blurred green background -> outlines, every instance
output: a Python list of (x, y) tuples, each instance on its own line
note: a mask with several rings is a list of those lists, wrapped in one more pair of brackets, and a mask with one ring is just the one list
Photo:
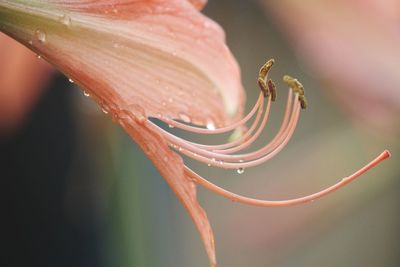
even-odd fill
[[(387, 148), (392, 152), (393, 157), (345, 188), (327, 197), (306, 205), (284, 208), (257, 208), (231, 202), (200, 188), (198, 194), (201, 205), (206, 210), (215, 234), (218, 263), (220, 267), (359, 266), (400, 266), (399, 212), (400, 190), (399, 141), (396, 134), (400, 123), (393, 125), (393, 131), (376, 128), (349, 115), (318, 75), (309, 69), (275, 18), (255, 1), (231, 0), (210, 1), (203, 13), (218, 22), (226, 31), (228, 44), (241, 66), (243, 82), (247, 95), (247, 110), (252, 106), (258, 94), (256, 82), (259, 67), (269, 58), (275, 58), (277, 64), (271, 75), (278, 84), (278, 101), (273, 105), (267, 135), (271, 136), (277, 131), (282, 118), (286, 95), (281, 78), (285, 73), (296, 77), (304, 84), (310, 107), (302, 113), (298, 128), (288, 146), (277, 156), (267, 163), (239, 174), (234, 171), (218, 170), (187, 160), (188, 164), (210, 180), (234, 192), (263, 199), (281, 199), (313, 193), (352, 173)], [(12, 252), (7, 266), (87, 266), (138, 267), (207, 266), (208, 260), (197, 232), (188, 215), (151, 163), (123, 131), (87, 97), (64, 78), (59, 77), (51, 84), (57, 92), (45, 93), (26, 124), (13, 136), (2, 139), (3, 194), (10, 200), (6, 213), (10, 239), (17, 243), (8, 246)], [(53, 177), (45, 181), (40, 170), (25, 171), (30, 181), (21, 179), (17, 183), (13, 177), (20, 165), (9, 165), (11, 154), (20, 159), (22, 154), (33, 156), (42, 149), (36, 145), (39, 139), (43, 144), (58, 147), (67, 139), (72, 142), (59, 151), (49, 150), (49, 156), (42, 164), (56, 166)], [(65, 138), (47, 136), (62, 124), (65, 129), (54, 133)], [(53, 161), (68, 161), (67, 166), (60, 168)], [(63, 173), (62, 180), (56, 181), (58, 172)], [(44, 217), (31, 223), (32, 217)], [(26, 156), (26, 161), (37, 161)], [(43, 227), (48, 224), (56, 229)]]

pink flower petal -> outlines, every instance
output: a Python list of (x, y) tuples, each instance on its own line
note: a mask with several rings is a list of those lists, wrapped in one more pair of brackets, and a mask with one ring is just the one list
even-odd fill
[(49, 1), (47, 6), (43, 6), (43, 1), (31, 1), (17, 4), (10, 1), (0, 2), (0, 29), (31, 48), (62, 71), (78, 84), (120, 123), (152, 161), (188, 211), (199, 231), (209, 257), (211, 266), (216, 266), (215, 250), (213, 234), (206, 215), (196, 199), (196, 185), (184, 172), (182, 159), (174, 152), (169, 149), (164, 137), (147, 127), (147, 117), (170, 117), (205, 125), (211, 121), (216, 125), (225, 125), (241, 115), (244, 95), (240, 81), (240, 73), (236, 62), (225, 45), (224, 33), (217, 24), (197, 12), (196, 8), (201, 8), (205, 1), (172, 0), (168, 1)]
[(169, 185), (188, 212), (196, 226), (200, 234), (210, 261), (210, 266), (216, 266), (216, 260), (214, 238), (212, 230), (205, 212), (197, 201), (196, 190), (197, 185), (190, 179), (186, 175), (183, 168), (184, 164), (182, 158), (177, 154), (170, 150), (163, 137), (146, 126), (146, 123), (136, 120), (133, 114), (123, 112), (120, 116), (121, 124), (128, 133), (137, 143), (146, 154), (156, 167)]
[[(241, 85), (238, 65), (225, 45), (224, 33), (219, 26), (198, 12), (190, 2), (183, 0), (157, 1), (52, 1), (45, 7), (36, 7), (37, 1), (31, 1), (27, 4), (15, 4), (10, 1), (1, 4), (1, 15), (14, 20), (13, 23), (3, 23), (3, 30), (37, 52), (60, 69), (96, 98), (101, 104), (105, 98), (112, 97), (116, 108), (129, 110), (131, 106), (141, 106), (145, 111), (147, 116), (161, 116), (185, 119), (189, 118), (192, 122), (204, 125), (211, 120), (217, 125), (224, 125), (241, 114), (244, 97), (244, 92)], [(102, 92), (92, 86), (82, 78), (82, 71), (98, 79), (105, 85)], [(42, 42), (39, 36), (45, 36)]]

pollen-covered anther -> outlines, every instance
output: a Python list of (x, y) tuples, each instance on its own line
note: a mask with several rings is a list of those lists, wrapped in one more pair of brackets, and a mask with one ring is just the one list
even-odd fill
[(259, 73), (259, 78), (264, 79), (264, 81), (269, 72), (275, 62), (275, 60), (274, 59), (270, 59), (260, 68)]
[(306, 109), (308, 104), (307, 105), (307, 100), (305, 96), (304, 95), (300, 95), (299, 98), (300, 104), (302, 109)]
[(276, 99), (277, 94), (276, 89), (275, 83), (270, 79), (268, 81), (268, 87), (271, 97), (271, 101), (275, 101)]
[(259, 87), (261, 90), (265, 98), (269, 97), (270, 93), (270, 91), (264, 79), (263, 79), (259, 77), (258, 79), (258, 83)]
[(260, 88), (264, 95), (264, 97), (268, 97), (270, 94), (269, 86), (268, 86), (266, 81), (267, 79), (268, 74), (274, 63), (275, 62), (274, 59), (270, 59), (260, 68), (259, 73), (258, 80), (258, 84)]
[(301, 106), (302, 109), (305, 109), (307, 106), (307, 101), (305, 95), (305, 91), (303, 85), (296, 79), (288, 75), (283, 76), (283, 80), (294, 92), (295, 93), (299, 94), (299, 99)]

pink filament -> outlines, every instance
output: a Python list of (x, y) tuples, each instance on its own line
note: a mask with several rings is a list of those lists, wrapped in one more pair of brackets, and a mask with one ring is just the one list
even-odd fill
[(225, 133), (233, 130), (244, 124), (251, 119), (263, 101), (263, 94), (264, 93), (260, 92), (258, 99), (256, 103), (250, 112), (242, 119), (226, 127), (224, 127), (216, 129), (208, 129), (190, 126), (171, 119), (161, 118), (160, 120), (166, 123), (171, 126), (176, 127), (180, 129), (195, 133), (206, 134), (216, 134)]
[[(180, 152), (192, 158), (210, 165), (225, 168), (245, 168), (255, 166), (270, 159), (280, 152), (287, 143), (293, 133), (298, 120), (300, 108), (297, 94), (296, 93), (293, 109), (294, 111), (291, 116), (290, 122), (287, 124), (287, 113), (285, 116), (284, 123), (273, 141), (262, 148), (256, 151), (250, 153), (244, 154), (229, 155), (217, 152), (205, 150), (194, 145), (185, 140), (171, 134), (162, 129), (158, 129), (165, 137), (168, 140), (173, 144), (173, 147), (178, 148)], [(263, 129), (266, 121), (266, 116), (265, 116), (260, 126), (261, 131)], [(255, 139), (251, 139), (247, 141), (253, 142)], [(150, 125), (153, 127), (158, 127), (154, 125)], [(290, 101), (287, 102), (290, 106)], [(267, 109), (266, 115), (268, 112), (268, 107)]]
[(278, 207), (291, 206), (309, 202), (322, 197), (339, 189), (353, 181), (360, 176), (384, 160), (390, 157), (390, 153), (387, 149), (377, 157), (369, 163), (359, 170), (351, 175), (346, 177), (342, 179), (337, 183), (325, 189), (313, 194), (298, 198), (283, 200), (274, 201), (266, 200), (261, 200), (247, 197), (236, 194), (228, 191), (219, 187), (203, 178), (189, 168), (185, 166), (185, 173), (191, 178), (198, 184), (220, 195), (233, 201), (239, 202), (245, 204), (256, 206), (267, 207)]

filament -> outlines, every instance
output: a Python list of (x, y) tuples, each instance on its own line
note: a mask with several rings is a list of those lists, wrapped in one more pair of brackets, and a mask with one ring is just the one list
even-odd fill
[(391, 156), (389, 151), (386, 150), (377, 157), (369, 163), (362, 168), (351, 175), (346, 177), (342, 179), (337, 183), (318, 192), (313, 194), (308, 195), (303, 197), (285, 200), (263, 200), (251, 198), (236, 194), (228, 191), (219, 187), (203, 178), (192, 170), (185, 166), (185, 173), (198, 184), (220, 195), (233, 201), (255, 206), (266, 207), (278, 207), (291, 206), (309, 202), (317, 199), (327, 195), (343, 187), (353, 181), (360, 176), (384, 160)]

